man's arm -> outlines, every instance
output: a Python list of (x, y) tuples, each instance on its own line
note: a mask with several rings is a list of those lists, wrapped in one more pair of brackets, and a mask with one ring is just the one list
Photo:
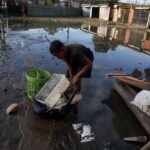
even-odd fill
[(69, 64), (67, 64), (68, 69), (70, 77), (71, 80), (73, 78), (72, 71), (72, 66)]
[(83, 60), (84, 58), (84, 62), (85, 66), (73, 77), (72, 82), (74, 84), (76, 84), (82, 76), (86, 74), (92, 67), (92, 63), (93, 65), (92, 61), (85, 56), (84, 56)]

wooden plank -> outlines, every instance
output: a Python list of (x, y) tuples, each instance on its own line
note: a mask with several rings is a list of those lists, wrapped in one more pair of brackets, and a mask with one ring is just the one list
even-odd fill
[(128, 76), (128, 74), (120, 73), (108, 73), (105, 75), (109, 76), (113, 76), (111, 77), (116, 76)]
[(132, 137), (126, 137), (125, 136), (124, 141), (129, 141), (142, 143), (146, 143), (147, 141), (147, 137), (145, 136), (136, 136)]
[(118, 82), (114, 84), (114, 87), (115, 89), (120, 95), (124, 100), (129, 109), (131, 110), (138, 120), (148, 134), (149, 136), (150, 134), (150, 117), (143, 112), (138, 108), (135, 106), (129, 103), (134, 99), (134, 98), (136, 94), (132, 91), (131, 92), (131, 87), (128, 85), (121, 82)]
[(117, 74), (109, 73), (107, 75), (112, 77), (123, 82), (128, 84), (139, 88), (142, 89), (150, 90), (150, 83), (143, 80), (140, 80), (126, 74), (122, 74), (118, 73), (119, 74), (115, 73)]
[(150, 140), (148, 143), (143, 146), (140, 150), (150, 150)]

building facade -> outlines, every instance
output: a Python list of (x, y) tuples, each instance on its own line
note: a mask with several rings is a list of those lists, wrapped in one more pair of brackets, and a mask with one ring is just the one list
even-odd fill
[(150, 28), (150, 5), (140, 5), (121, 3), (115, 3), (111, 4), (109, 3), (101, 3), (99, 4), (94, 5), (88, 4), (83, 4), (81, 5), (84, 17), (97, 18), (104, 21), (111, 21), (120, 23), (127, 24), (135, 26), (138, 26), (146, 28)]

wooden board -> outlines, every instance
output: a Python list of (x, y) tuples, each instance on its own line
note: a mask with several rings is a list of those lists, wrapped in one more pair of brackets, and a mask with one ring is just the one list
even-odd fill
[(128, 74), (120, 73), (107, 73), (106, 75), (111, 77), (112, 76), (128, 76)]
[(137, 87), (141, 89), (150, 90), (150, 83), (143, 80), (140, 80), (126, 74), (122, 74), (118, 73), (119, 74), (115, 73), (117, 74), (110, 73), (108, 74), (107, 75), (112, 77), (123, 82), (133, 86)]
[(132, 87), (124, 83), (120, 82), (116, 82), (114, 85), (115, 90), (118, 92), (125, 102), (130, 110), (131, 110), (138, 120), (148, 134), (149, 136), (150, 134), (150, 117), (143, 112), (138, 108), (135, 106), (129, 103), (134, 99), (134, 98), (137, 93), (136, 92)]

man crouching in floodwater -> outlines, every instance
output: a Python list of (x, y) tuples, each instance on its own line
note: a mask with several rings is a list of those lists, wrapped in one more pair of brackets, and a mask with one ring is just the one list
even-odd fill
[(78, 91), (80, 91), (81, 87), (81, 78), (87, 78), (91, 77), (91, 74), (94, 57), (92, 51), (88, 48), (84, 46), (79, 44), (75, 44), (64, 46), (64, 45), (61, 41), (57, 40), (55, 40), (51, 43), (50, 47), (50, 51), (53, 56), (55, 56), (60, 59), (64, 60), (67, 64), (68, 69), (66, 77), (70, 79), (71, 83), (77, 87)]

